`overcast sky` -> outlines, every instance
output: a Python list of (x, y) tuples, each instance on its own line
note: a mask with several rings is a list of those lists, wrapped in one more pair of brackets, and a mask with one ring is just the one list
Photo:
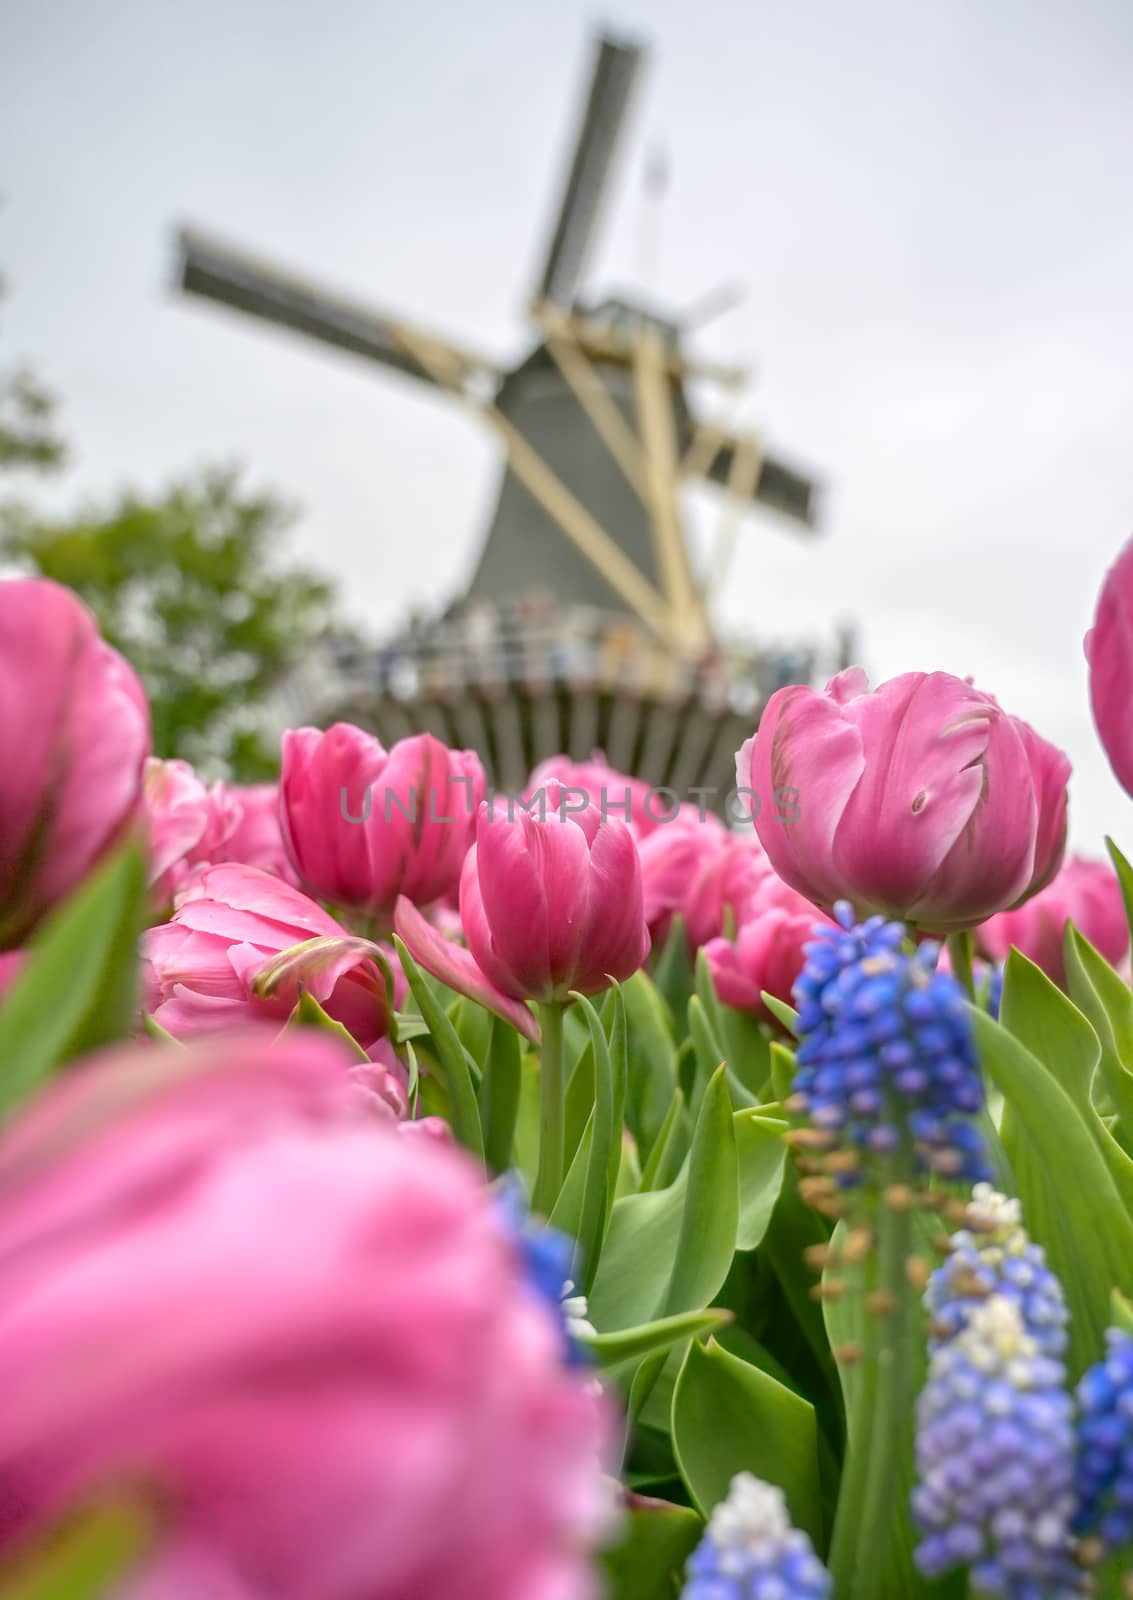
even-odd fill
[[(353, 614), (381, 630), (410, 602), (446, 601), (470, 569), (500, 471), (494, 444), (442, 396), (170, 290), (172, 224), (187, 219), (422, 324), (511, 360), (531, 336), (519, 318), (538, 266), (597, 20), (646, 36), (653, 48), (588, 285), (642, 285), (678, 310), (729, 278), (746, 285), (747, 300), (700, 336), (701, 352), (757, 367), (737, 416), (827, 483), (824, 534), (805, 542), (769, 513), (746, 519), (723, 619), (774, 637), (823, 636), (840, 617), (857, 620), (863, 661), (877, 678), (916, 667), (966, 673), (1068, 750), (1076, 768), (1071, 835), (1091, 852), (1107, 830), (1133, 850), (1133, 805), (1113, 782), (1090, 725), (1081, 642), (1103, 572), (1133, 528), (1133, 11), (1128, 0), (795, 0), (668, 0), (596, 12), (575, 0), (418, 0), (414, 5), (284, 0), (9, 0), (0, 23), (0, 262), (10, 282), (0, 357), (25, 356), (61, 396), (75, 463), (54, 504), (132, 484), (152, 488), (206, 461), (235, 459), (304, 507), (293, 547), (339, 577)], [(647, 149), (664, 141), (672, 173), (654, 248), (641, 187)], [(722, 508), (707, 497), (693, 509), (701, 544)]]

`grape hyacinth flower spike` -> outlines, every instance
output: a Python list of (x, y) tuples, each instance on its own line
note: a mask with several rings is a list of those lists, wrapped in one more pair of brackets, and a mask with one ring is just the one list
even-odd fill
[(831, 1593), (831, 1578), (814, 1552), (809, 1537), (791, 1525), (782, 1491), (745, 1471), (733, 1476), (727, 1497), (714, 1508), (701, 1542), (688, 1561), (682, 1600), (827, 1600)]
[(1066, 1600), (1084, 1593), (1084, 1576), (1072, 1560), (1070, 1527), (1075, 1505), (1073, 1412), (1063, 1362), (1045, 1354), (1026, 1327), (1018, 1300), (996, 1293), (973, 1310), (962, 1332), (937, 1347), (917, 1408), (916, 1468), (918, 1481), (912, 1499), (914, 1519), (924, 1537), (913, 1554), (919, 1571), (930, 1579), (967, 1565), (974, 1593), (1004, 1600)]
[(1112, 1327), (1107, 1333), (1107, 1357), (1086, 1372), (1076, 1389), (1079, 1408), (1077, 1471), (1078, 1508), (1074, 1531), (1097, 1542), (1094, 1554), (1101, 1559), (1133, 1542), (1133, 1335)]
[(860, 1182), (872, 1157), (904, 1156), (908, 1177), (927, 1172), (958, 1180), (976, 1181), (990, 1177), (981, 1136), (970, 1119), (982, 1109), (984, 1099), (963, 989), (951, 975), (935, 970), (939, 948), (928, 942), (911, 955), (904, 950), (905, 926), (875, 916), (858, 925), (847, 902), (836, 906), (837, 926), (817, 929), (795, 989), (800, 1044), (790, 1109), (805, 1113), (812, 1124), (811, 1149), (836, 1151), (835, 1160), (826, 1162), (838, 1189), (850, 1188)]
[(1004, 1295), (1018, 1304), (1024, 1327), (1044, 1355), (1060, 1360), (1066, 1353), (1069, 1313), (1059, 1280), (1048, 1267), (1043, 1249), (1032, 1242), (1023, 1224), (1020, 1204), (984, 1183), (976, 1184), (967, 1210), (968, 1226), (951, 1236), (949, 1258), (931, 1275), (924, 1301), (931, 1318), (929, 1346), (930, 1354), (967, 1327), (973, 1311), (995, 1293)]

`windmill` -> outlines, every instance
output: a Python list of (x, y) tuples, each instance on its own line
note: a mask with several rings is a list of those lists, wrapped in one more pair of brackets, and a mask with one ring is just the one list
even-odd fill
[[(625, 298), (583, 299), (584, 271), (612, 181), (616, 155), (646, 54), (640, 44), (603, 34), (594, 43), (588, 89), (537, 284), (527, 309), (538, 336), (534, 349), (510, 371), (479, 352), (383, 312), (355, 304), (190, 227), (178, 231), (180, 288), (298, 333), (445, 392), (487, 424), (503, 445), (504, 467), (496, 505), (458, 617), (488, 607), (506, 611), (540, 595), (553, 611), (538, 626), (553, 635), (564, 617), (582, 614), (614, 621), (664, 669), (661, 694), (672, 730), (650, 742), (641, 717), (618, 718), (617, 702), (631, 687), (621, 666), (612, 681), (598, 661), (531, 671), (528, 648), (489, 670), (446, 640), (444, 628), (404, 648), (422, 659), (407, 691), (371, 694), (368, 714), (384, 737), (418, 723), (477, 746), (501, 781), (521, 777), (521, 767), (553, 748), (582, 747), (589, 738), (609, 744), (624, 724), (622, 765), (670, 773), (680, 737), (681, 708), (694, 712), (704, 664), (715, 659), (708, 587), (692, 570), (682, 514), (683, 492), (698, 481), (718, 485), (738, 512), (757, 502), (782, 514), (804, 531), (816, 525), (813, 481), (762, 449), (757, 437), (735, 433), (695, 411), (687, 385), (732, 391), (745, 380), (743, 371), (697, 360), (687, 349), (688, 322)], [(657, 683), (635, 686), (656, 700)]]

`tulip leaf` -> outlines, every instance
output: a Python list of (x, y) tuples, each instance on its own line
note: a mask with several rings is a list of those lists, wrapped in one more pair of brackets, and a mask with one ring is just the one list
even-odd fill
[(784, 1120), (761, 1115), (757, 1109), (744, 1109), (735, 1113), (733, 1120), (736, 1140), (739, 1190), (739, 1213), (735, 1248), (742, 1251), (754, 1250), (761, 1242), (767, 1230), (782, 1186), (786, 1148), (783, 1138), (787, 1125)]
[(466, 996), (458, 996), (449, 1013), (455, 1029), (465, 1049), (482, 1073), (484, 1063), (487, 1057), (494, 1015), (478, 1002)]
[(762, 990), (761, 999), (768, 1010), (794, 1038), (798, 1038), (797, 1031), (798, 1012), (789, 1005), (770, 993)]
[(1106, 845), (1119, 882), (1132, 942), (1133, 940), (1133, 867), (1112, 839), (1107, 836)]
[(1077, 929), (1069, 926), (1066, 933), (1064, 946), (1068, 986), (1075, 1002), (1090, 1020), (1101, 1046), (1101, 1079), (1113, 1109), (1116, 1113), (1126, 1145), (1133, 1141), (1133, 999), (1129, 988), (1101, 955)]
[(1133, 1303), (1119, 1291), (1115, 1289), (1111, 1295), (1110, 1316), (1111, 1326), (1129, 1334), (1133, 1334)]
[(673, 916), (663, 948), (653, 967), (652, 981), (675, 1018), (684, 1017), (692, 990), (690, 956), (686, 931), (682, 917), (678, 914)]
[(404, 1046), (407, 1068), (407, 1105), (409, 1119), (417, 1120), (418, 1106), (420, 1095), (420, 1070), (416, 1052), (412, 1043), (406, 1041)]
[(626, 1119), (643, 1159), (647, 1158), (668, 1111), (676, 1084), (676, 1044), (668, 1007), (647, 975), (640, 970), (620, 986), (628, 1023), (628, 1069)]
[[(691, 1161), (686, 1161), (669, 1187), (639, 1192), (616, 1200), (599, 1269), (590, 1298), (591, 1319), (604, 1331), (634, 1326), (661, 1314), (659, 1310), (672, 1274), (684, 1213)], [(771, 1150), (770, 1129), (755, 1125), (774, 1122), (762, 1107), (758, 1112), (745, 1109), (732, 1114), (733, 1134), (731, 1145), (738, 1174), (732, 1241), (717, 1248), (715, 1271), (706, 1276), (711, 1287), (699, 1305), (709, 1304), (730, 1268), (738, 1235), (744, 1238), (747, 1249), (755, 1246), (762, 1216), (773, 1219), (776, 1195), (786, 1169), (780, 1153)], [(729, 1207), (725, 1182), (721, 1182), (720, 1205)], [(725, 1168), (730, 1159), (727, 1140), (721, 1141)], [(710, 1231), (705, 1240), (710, 1244), (716, 1235)]]
[(609, 1600), (677, 1600), (684, 1587), (684, 1566), (702, 1536), (703, 1523), (696, 1511), (659, 1500), (643, 1501), (637, 1500), (623, 1518), (621, 1543), (603, 1557)]
[(724, 1067), (717, 1069), (706, 1089), (694, 1130), (687, 1166), (687, 1187), (672, 1275), (659, 1314), (669, 1315), (706, 1306), (722, 1285), (734, 1255), (739, 1216), (739, 1183), (736, 1133)]
[(117, 1593), (120, 1581), (143, 1553), (151, 1535), (148, 1518), (134, 1505), (113, 1503), (86, 1510), (53, 1531), (52, 1537), (0, 1567), (0, 1600), (102, 1600), (108, 1593)]
[(713, 1308), (682, 1313), (611, 1333), (582, 1336), (580, 1341), (590, 1353), (599, 1368), (610, 1369), (652, 1353), (667, 1350), (675, 1344), (713, 1332), (731, 1321), (734, 1313), (724, 1308)]
[(547, 1220), (549, 1225), (575, 1240), (579, 1240), (595, 1121), (593, 1111), (577, 1146), (558, 1194), (553, 1203)]
[(501, 1018), (493, 1016), (479, 1098), (480, 1118), (483, 1126), (485, 1159), (490, 1170), (500, 1175), (511, 1166), (513, 1146), (519, 1109), (521, 1086), (521, 1042), (518, 1032)]
[(428, 1025), (432, 1043), (450, 1097), (453, 1132), (458, 1141), (482, 1160), (484, 1156), (483, 1138), (471, 1066), (465, 1049), (452, 1023), (401, 939), (394, 934), (394, 944), (411, 990)]
[(710, 1341), (706, 1346), (691, 1343), (678, 1378), (672, 1399), (672, 1440), (681, 1474), (696, 1505), (706, 1515), (727, 1496), (732, 1477), (745, 1470), (783, 1489), (793, 1523), (808, 1533), (819, 1552), (825, 1548), (818, 1456), (818, 1435), (814, 1409), (808, 1402), (773, 1377)]
[(678, 1087), (674, 1093), (667, 1116), (643, 1170), (640, 1187), (643, 1192), (665, 1188), (673, 1181), (687, 1153), (690, 1139), (690, 1125), (683, 1095)]
[[(720, 1005), (711, 971), (704, 948), (697, 951), (695, 966), (695, 992), (702, 1008), (712, 1034), (723, 1045), (725, 1036)], [(719, 1059), (723, 1059), (723, 1051)]]
[(423, 1017), (415, 1013), (396, 1012), (391, 1016), (390, 1038), (395, 1045), (405, 1043), (428, 1034), (429, 1028)]
[(301, 989), (299, 999), (288, 1021), (288, 1029), (303, 1026), (317, 1028), (330, 1034), (341, 1042), (347, 1051), (358, 1061), (368, 1062), (370, 1058), (344, 1026), (330, 1017), (319, 1003), (308, 991)]
[(179, 1045), (183, 1048), (187, 1047), (159, 1024), (153, 1016), (147, 1014), (142, 1020), (142, 1024), (145, 1034), (156, 1042), (166, 1045)]
[(1070, 1095), (1047, 1066), (1001, 1026), (973, 1006), (970, 1013), (981, 1062), (1005, 1099), (1004, 1142), (1017, 1182), (1025, 1224), (1034, 1239), (1045, 1248), (1051, 1268), (1061, 1281), (1071, 1314), (1069, 1364), (1074, 1379), (1102, 1355), (1111, 1289), (1133, 1287), (1133, 1226), (1089, 1126)]
[(27, 946), (27, 958), (0, 1005), (0, 1116), (9, 1113), (66, 1062), (133, 1034), (137, 1019), (138, 987), (137, 945), (146, 916), (146, 872), (143, 854), (132, 842), (114, 854), (44, 921)]

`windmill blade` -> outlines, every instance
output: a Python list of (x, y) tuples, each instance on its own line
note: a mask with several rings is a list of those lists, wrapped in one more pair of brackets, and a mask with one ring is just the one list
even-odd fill
[(598, 38), (588, 98), (576, 139), (573, 156), (536, 297), (536, 304), (548, 301), (566, 311), (572, 308), (611, 176), (615, 151), (644, 54), (642, 46), (603, 35)]
[[(397, 320), (324, 290), (297, 275), (280, 271), (196, 230), (183, 227), (176, 236), (180, 253), (176, 284), (184, 292), (202, 296), (262, 320), (268, 321), (429, 383), (436, 382), (431, 372), (416, 359), (399, 333), (401, 326)], [(496, 381), (500, 375), (493, 364), (437, 338), (428, 342), (443, 355), (445, 365), (464, 382), (480, 376)]]
[[(819, 488), (812, 479), (790, 468), (772, 456), (766, 455), (762, 457), (752, 497), (756, 501), (778, 511), (810, 529), (817, 528)], [(710, 481), (727, 487), (732, 479), (736, 447), (735, 440), (726, 439), (720, 442), (704, 475)]]

